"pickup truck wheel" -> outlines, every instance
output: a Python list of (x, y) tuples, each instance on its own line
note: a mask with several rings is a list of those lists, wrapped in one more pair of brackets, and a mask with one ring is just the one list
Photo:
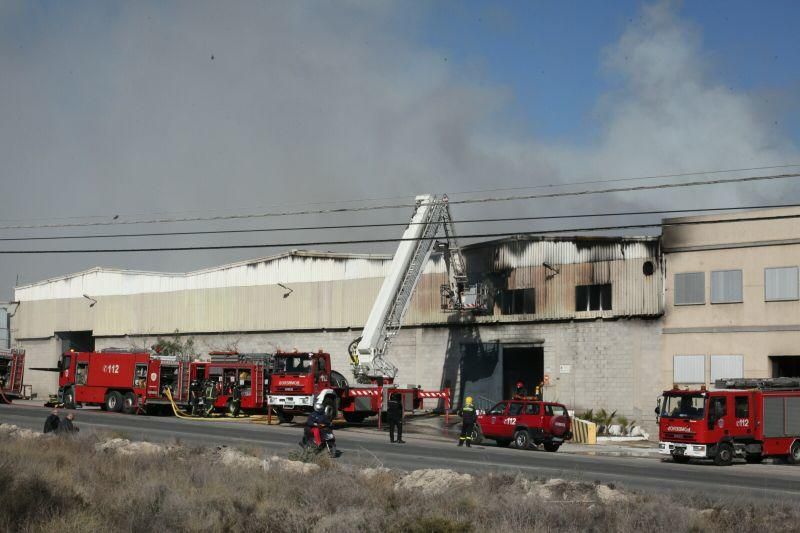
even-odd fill
[(276, 414), (278, 419), (280, 423), (291, 423), (295, 415), (284, 412), (282, 409), (278, 408), (280, 409), (276, 409)]
[(718, 466), (728, 466), (732, 464), (733, 458), (733, 449), (730, 444), (724, 443), (718, 445), (717, 453), (714, 458), (714, 463)]
[(561, 445), (560, 443), (546, 442), (544, 442), (544, 449), (548, 452), (557, 452)]
[(64, 407), (67, 409), (75, 409), (75, 394), (73, 388), (70, 387), (64, 390), (63, 397)]
[(518, 449), (528, 449), (530, 446), (530, 437), (528, 431), (524, 429), (520, 429), (515, 432), (514, 436), (514, 440), (515, 444)]
[(122, 412), (128, 414), (132, 414), (136, 412), (138, 403), (137, 398), (133, 392), (129, 392), (124, 395), (122, 405)]
[(480, 444), (483, 442), (484, 438), (481, 428), (478, 424), (474, 424), (471, 436), (471, 444)]
[(511, 442), (510, 440), (503, 439), (500, 439), (496, 440), (496, 445), (499, 447), (508, 447)]
[(672, 458), (674, 462), (680, 464), (684, 464), (688, 463), (691, 459), (687, 456), (683, 455), (673, 455)]
[(106, 395), (104, 403), (106, 410), (112, 412), (118, 412), (122, 410), (123, 404), (123, 397), (119, 392), (115, 391), (111, 391)]
[(787, 457), (787, 461), (791, 464), (800, 464), (800, 441), (795, 441), (791, 446), (789, 455)]

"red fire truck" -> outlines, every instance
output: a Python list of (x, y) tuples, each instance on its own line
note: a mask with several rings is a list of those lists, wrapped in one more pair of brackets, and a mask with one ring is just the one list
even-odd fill
[(317, 400), (321, 397), (327, 416), (334, 420), (340, 412), (347, 422), (360, 422), (367, 418), (380, 412), (389, 394), (400, 394), (405, 410), (421, 409), (424, 399), (431, 398), (439, 398), (449, 402), (449, 391), (424, 391), (417, 387), (398, 387), (389, 380), (383, 384), (377, 383), (366, 386), (350, 386), (342, 374), (331, 369), (330, 354), (320, 351), (315, 353), (307, 352), (278, 352), (274, 356), (269, 398), (270, 407), (274, 407), (279, 419), (283, 422), (291, 421), (296, 414), (309, 413)]
[(241, 407), (243, 411), (260, 411), (265, 409), (264, 393), (268, 380), (268, 361), (272, 358), (267, 354), (252, 354), (244, 355), (231, 352), (211, 352), (209, 361), (160, 355), (152, 352), (132, 352), (119, 349), (108, 349), (100, 352), (65, 352), (59, 364), (59, 400), (68, 408), (74, 408), (77, 404), (101, 406), (105, 410), (129, 413), (145, 411), (149, 407), (167, 407), (169, 402), (164, 391), (169, 388), (177, 404), (183, 407), (188, 406), (191, 383), (195, 381), (205, 383), (212, 381), (216, 384), (218, 392), (215, 407), (222, 409), (229, 408), (233, 384), (238, 381), (242, 394)]
[(10, 403), (14, 399), (18, 398), (22, 396), (22, 386), (24, 370), (25, 351), (18, 349), (0, 349), (0, 403), (6, 402)]
[(782, 457), (794, 464), (800, 463), (800, 380), (787, 378), (751, 379), (717, 380), (714, 391), (703, 388), (693, 390), (674, 388), (663, 393), (656, 411), (659, 416), (659, 453), (670, 456), (677, 462), (685, 463), (692, 459), (712, 459), (716, 465), (730, 465), (735, 457), (740, 457), (751, 463), (759, 463), (766, 457)]

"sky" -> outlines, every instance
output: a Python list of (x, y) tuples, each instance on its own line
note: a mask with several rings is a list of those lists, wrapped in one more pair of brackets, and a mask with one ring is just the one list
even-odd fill
[[(117, 225), (0, 230), (0, 238), (408, 221), (409, 208), (350, 213), (156, 224), (120, 224), (139, 220), (399, 203), (423, 193), (448, 193), (452, 199), (487, 196), (490, 189), (550, 186), (547, 190), (580, 190), (570, 183), (590, 180), (800, 164), (800, 38), (792, 24), (800, 15), (797, 2), (708, 1), (704, 2), (512, 2), (442, 1), (192, 2), (16, 1), (0, 2), (0, 226), (103, 222)], [(800, 202), (800, 188), (794, 179), (735, 186), (693, 188), (453, 206), (454, 219), (610, 212), (632, 209), (688, 209)], [(12, 287), (97, 266), (181, 272), (277, 253), (281, 248), (192, 252), (0, 255), (0, 299), (13, 299)], [(231, 236), (122, 238), (63, 241), (0, 241), (0, 250), (278, 243), (399, 236), (401, 228), (340, 231), (299, 231)], [(458, 226), (459, 233), (516, 232), (615, 223), (621, 217), (603, 219)], [(359, 252), (392, 252), (393, 245), (354, 244), (311, 248)], [(800, 167), (691, 176), (687, 180), (800, 171)], [(657, 215), (624, 220), (654, 223)]]

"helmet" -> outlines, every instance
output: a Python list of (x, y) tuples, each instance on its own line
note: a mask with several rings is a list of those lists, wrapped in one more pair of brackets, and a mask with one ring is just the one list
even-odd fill
[(324, 412), (324, 399), (322, 396), (318, 396), (315, 401), (314, 406), (314, 411), (319, 412)]
[(468, 405), (472, 405), (473, 401), (473, 399), (471, 396), (467, 396), (465, 399), (466, 404)]
[(520, 380), (516, 383), (516, 387), (519, 388), (525, 387), (524, 386), (524, 382), (521, 380)]

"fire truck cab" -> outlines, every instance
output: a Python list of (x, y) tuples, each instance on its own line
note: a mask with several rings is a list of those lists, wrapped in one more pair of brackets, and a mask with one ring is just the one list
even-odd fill
[(675, 462), (685, 463), (692, 459), (710, 459), (720, 466), (730, 465), (735, 457), (743, 458), (749, 463), (759, 463), (766, 457), (785, 457), (790, 463), (800, 463), (800, 381), (781, 379), (719, 380), (714, 390), (707, 390), (703, 387), (694, 390), (674, 388), (663, 393), (656, 410), (659, 420), (659, 453), (672, 457)]
[(274, 407), (281, 421), (291, 421), (295, 414), (307, 413), (311, 411), (317, 398), (321, 396), (325, 404), (326, 413), (332, 420), (341, 406), (340, 396), (348, 386), (346, 379), (342, 375), (331, 368), (330, 354), (320, 351), (316, 353), (310, 352), (279, 352), (274, 355), (269, 398), (269, 405)]
[(22, 386), (24, 371), (25, 350), (17, 349), (0, 349), (0, 403), (5, 402), (11, 402), (13, 398), (18, 398), (22, 396)]

